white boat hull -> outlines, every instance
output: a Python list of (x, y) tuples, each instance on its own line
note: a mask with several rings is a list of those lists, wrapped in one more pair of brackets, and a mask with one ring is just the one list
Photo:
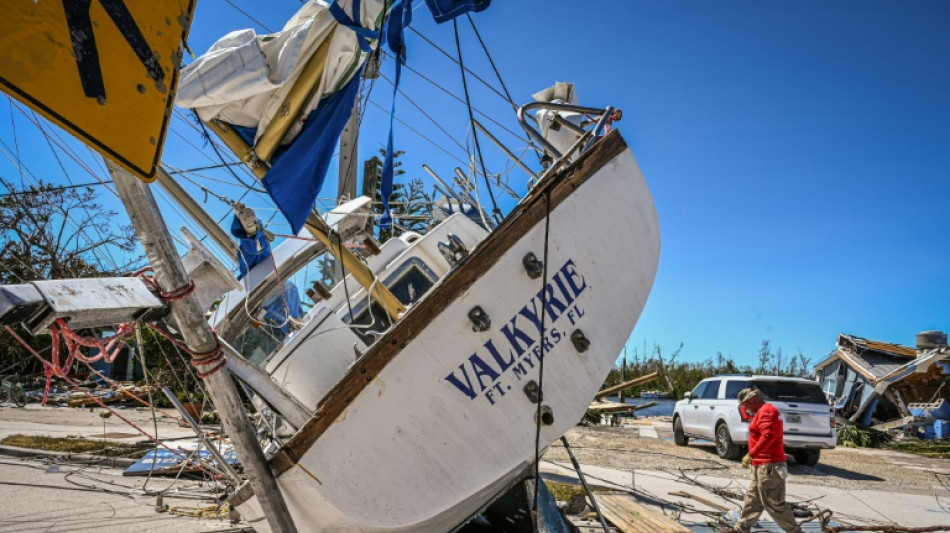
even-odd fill
[[(554, 423), (540, 427), (540, 446), (547, 447), (580, 420), (632, 331), (653, 285), (659, 258), (659, 227), (651, 196), (632, 153), (615, 132), (591, 151), (611, 150), (588, 158), (573, 167), (577, 183), (566, 177), (555, 190), (542, 183), (472, 255), (438, 285), (362, 358), (320, 405), (315, 416), (271, 462), (298, 530), (318, 532), (384, 532), (445, 533), (464, 521), (521, 476), (535, 460), (536, 406), (522, 390), (530, 379), (543, 384), (543, 405), (551, 408)], [(544, 259), (546, 235), (545, 205), (552, 206), (547, 233), (547, 305), (543, 323), (547, 332), (542, 375), (540, 331), (542, 278), (529, 278), (521, 261), (530, 252)], [(270, 531), (255, 497), (240, 493), (231, 501), (258, 532)], [(492, 320), (488, 331), (474, 331), (468, 312), (479, 305)], [(588, 351), (579, 351), (569, 337), (578, 330), (591, 342)], [(548, 205), (540, 189), (551, 190)], [(472, 277), (463, 283), (452, 277)]]

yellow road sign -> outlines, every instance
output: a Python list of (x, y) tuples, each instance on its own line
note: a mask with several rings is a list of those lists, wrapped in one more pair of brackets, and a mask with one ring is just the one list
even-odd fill
[(0, 88), (91, 145), (146, 181), (154, 180), (172, 109), (183, 45), (188, 33), (196, 0), (18, 0), (5, 3), (0, 22)]

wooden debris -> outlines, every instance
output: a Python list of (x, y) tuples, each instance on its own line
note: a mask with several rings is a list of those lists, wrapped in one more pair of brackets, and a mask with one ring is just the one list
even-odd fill
[(658, 373), (656, 372), (636, 378), (612, 387), (600, 391), (596, 393), (595, 398), (599, 398), (613, 394), (630, 387), (647, 383), (658, 378)]
[(640, 405), (626, 404), (617, 402), (605, 401), (595, 401), (590, 404), (588, 410), (595, 411), (601, 413), (634, 411), (657, 405), (657, 402), (650, 402)]
[(597, 493), (597, 500), (606, 519), (624, 533), (693, 533), (690, 529), (658, 512), (652, 510), (641, 504), (632, 495), (621, 493)]
[(702, 497), (683, 491), (675, 491), (667, 493), (670, 495), (694, 500), (712, 508), (725, 512), (732, 510), (731, 508), (724, 505)]
[(912, 416), (907, 416), (872, 426), (872, 430), (873, 429), (886, 432), (892, 429), (897, 429), (902, 427), (915, 421), (916, 417)]

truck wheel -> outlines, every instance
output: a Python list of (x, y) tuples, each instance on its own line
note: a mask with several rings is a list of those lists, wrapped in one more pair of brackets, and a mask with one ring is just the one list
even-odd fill
[(742, 452), (742, 448), (733, 442), (726, 423), (720, 423), (716, 429), (716, 438), (715, 440), (717, 453), (721, 458), (729, 460), (735, 460), (740, 458)]
[(801, 449), (799, 450), (793, 450), (792, 455), (799, 465), (810, 466), (814, 466), (819, 462), (820, 454), (820, 449)]
[(673, 429), (674, 443), (679, 446), (684, 446), (688, 445), (689, 439), (683, 432), (682, 421), (681, 417), (675, 417), (673, 425)]

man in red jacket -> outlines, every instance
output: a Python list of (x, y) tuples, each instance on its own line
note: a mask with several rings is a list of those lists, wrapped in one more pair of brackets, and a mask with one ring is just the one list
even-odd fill
[(757, 390), (747, 388), (740, 391), (737, 397), (740, 403), (749, 413), (754, 413), (754, 417), (749, 426), (749, 452), (742, 460), (743, 467), (748, 468), (751, 462), (753, 469), (752, 481), (745, 496), (741, 516), (734, 527), (724, 530), (730, 533), (748, 533), (765, 509), (781, 529), (791, 533), (803, 533), (785, 499), (786, 487), (786, 480), (788, 473), (784, 448), (784, 439), (783, 418), (776, 408), (762, 399)]

